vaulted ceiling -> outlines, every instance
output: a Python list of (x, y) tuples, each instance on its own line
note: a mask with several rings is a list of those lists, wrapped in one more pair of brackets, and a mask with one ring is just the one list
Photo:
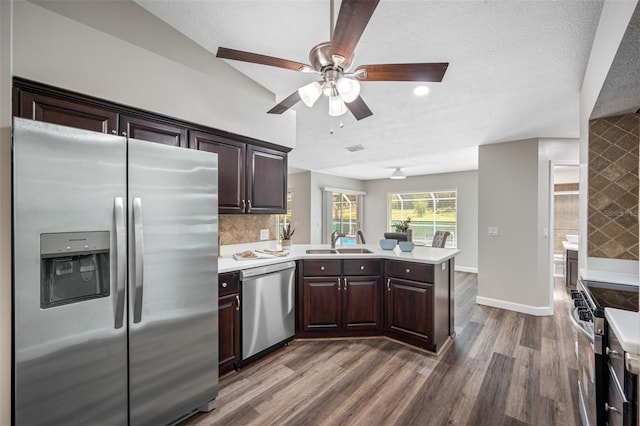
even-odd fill
[[(372, 116), (357, 122), (348, 112), (339, 118), (329, 117), (327, 98), (322, 98), (310, 109), (300, 102), (286, 114), (296, 114), (296, 147), (289, 155), (290, 170), (306, 170), (366, 180), (388, 177), (396, 167), (401, 167), (408, 176), (477, 169), (478, 145), (537, 137), (579, 138), (580, 92), (604, 0), (505, 1), (419, 0), (381, 0), (356, 47), (354, 64), (425, 62), (450, 62), (442, 83), (427, 83), (431, 93), (423, 97), (414, 96), (413, 90), (417, 83), (397, 82), (363, 82), (361, 95), (373, 112)], [(134, 0), (139, 11), (149, 12), (171, 27), (177, 35), (188, 37), (204, 49), (213, 61), (220, 46), (307, 63), (310, 48), (330, 38), (330, 0)], [(636, 11), (593, 112), (601, 116), (624, 112), (640, 106), (640, 71), (638, 48), (638, 15)], [(261, 65), (225, 60), (228, 64), (274, 93), (274, 105), (305, 84), (318, 79), (313, 75)], [(70, 16), (79, 14), (88, 23), (86, 14), (77, 2), (31, 0), (45, 7), (54, 8)], [(94, 17), (91, 25), (114, 34), (113, 27)], [(148, 45), (152, 40), (130, 28), (122, 29)], [(362, 145), (364, 150), (349, 153), (346, 147)], [(127, 0), (108, 2), (122, 10)], [(104, 2), (94, 0), (92, 7), (106, 7)], [(127, 7), (127, 13), (135, 13), (134, 8)]]

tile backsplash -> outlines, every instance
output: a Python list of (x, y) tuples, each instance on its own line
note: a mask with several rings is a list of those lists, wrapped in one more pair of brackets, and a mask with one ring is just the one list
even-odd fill
[(260, 229), (269, 229), (269, 240), (275, 240), (276, 236), (275, 232), (277, 215), (219, 215), (219, 233), (222, 245), (240, 244), (260, 241)]
[(619, 116), (590, 120), (589, 143), (588, 180), (589, 184), (588, 207), (587, 256), (614, 259), (638, 260), (638, 203), (639, 178), (638, 174), (640, 133), (640, 114), (626, 114)]

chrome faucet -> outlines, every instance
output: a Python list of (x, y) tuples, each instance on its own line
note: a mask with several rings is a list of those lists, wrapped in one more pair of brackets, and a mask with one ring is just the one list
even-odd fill
[(333, 231), (331, 235), (331, 248), (335, 248), (337, 238), (345, 237), (345, 234), (341, 233), (336, 232), (338, 231)]

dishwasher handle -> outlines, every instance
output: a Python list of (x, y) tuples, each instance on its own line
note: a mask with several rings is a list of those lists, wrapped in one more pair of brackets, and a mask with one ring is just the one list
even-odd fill
[(240, 272), (240, 280), (243, 281), (250, 279), (256, 279), (261, 276), (291, 269), (295, 269), (295, 263), (296, 262), (292, 261), (285, 262), (259, 267), (242, 270)]

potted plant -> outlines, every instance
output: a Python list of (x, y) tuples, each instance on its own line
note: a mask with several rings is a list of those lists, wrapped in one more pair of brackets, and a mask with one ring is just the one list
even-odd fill
[(295, 232), (295, 228), (291, 228), (291, 223), (289, 223), (284, 226), (283, 226), (280, 236), (281, 234), (282, 243), (282, 247), (290, 247), (291, 245), (291, 238)]
[(412, 241), (412, 231), (409, 227), (411, 222), (411, 217), (407, 215), (406, 219), (402, 220), (401, 222), (394, 225), (396, 232), (402, 232), (408, 234), (407, 237), (407, 241)]

